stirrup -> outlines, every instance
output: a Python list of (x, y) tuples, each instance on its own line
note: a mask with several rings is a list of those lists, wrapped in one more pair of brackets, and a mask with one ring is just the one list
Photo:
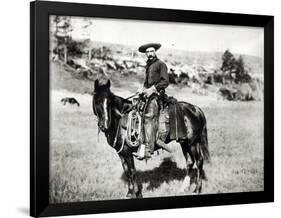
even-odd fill
[(143, 159), (145, 156), (145, 145), (143, 144), (141, 144), (137, 152), (133, 152), (132, 154), (138, 158), (136, 159)]
[(142, 157), (137, 157), (138, 160), (147, 160), (151, 158), (152, 157), (149, 153), (149, 155), (146, 155)]
[(135, 156), (138, 160), (148, 159), (152, 157), (151, 156), (150, 152), (146, 150), (146, 145), (142, 144), (141, 144), (138, 150), (138, 152), (134, 152), (132, 153), (134, 157)]

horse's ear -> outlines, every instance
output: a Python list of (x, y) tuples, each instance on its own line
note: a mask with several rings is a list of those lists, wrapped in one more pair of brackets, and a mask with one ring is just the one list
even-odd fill
[(95, 93), (99, 85), (99, 83), (98, 79), (96, 79), (94, 85), (94, 87)]
[(109, 88), (110, 88), (111, 84), (111, 82), (109, 78), (106, 84), (106, 87)]

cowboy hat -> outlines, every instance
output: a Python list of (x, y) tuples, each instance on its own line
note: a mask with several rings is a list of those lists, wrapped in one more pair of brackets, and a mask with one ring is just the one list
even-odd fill
[(159, 43), (147, 43), (149, 44), (145, 44), (139, 47), (138, 51), (142, 53), (145, 53), (147, 49), (148, 48), (152, 47), (156, 50), (158, 50), (161, 46), (161, 44)]

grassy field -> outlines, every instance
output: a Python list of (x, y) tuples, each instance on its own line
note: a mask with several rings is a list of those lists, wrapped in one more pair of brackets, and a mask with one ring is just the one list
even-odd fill
[[(58, 90), (52, 89), (51, 94), (51, 117), (50, 124), (51, 128), (50, 161), (50, 202), (67, 202), (88, 201), (125, 198), (127, 187), (120, 160), (115, 151), (107, 144), (103, 134), (98, 135), (96, 120), (92, 112), (90, 95), (71, 92), (62, 89)], [(202, 108), (207, 118), (208, 137), (211, 156), (211, 162), (204, 165), (206, 177), (203, 183), (202, 194), (254, 191), (263, 191), (264, 170), (263, 165), (263, 145), (263, 102), (238, 102), (218, 101), (215, 97), (194, 95), (188, 90), (170, 87), (168, 93), (173, 95), (180, 100), (184, 100), (197, 105)], [(149, 197), (187, 195), (192, 193), (179, 193), (179, 189), (185, 176), (185, 161), (179, 145), (173, 142), (168, 145), (173, 150), (172, 154), (162, 151), (156, 152), (152, 159), (147, 162), (136, 160), (136, 167), (143, 186), (143, 197)], [(81, 103), (80, 107), (68, 105), (64, 106), (59, 102), (62, 97), (74, 97)], [(131, 90), (124, 91), (119, 87), (113, 87), (114, 92), (124, 97), (132, 94)]]

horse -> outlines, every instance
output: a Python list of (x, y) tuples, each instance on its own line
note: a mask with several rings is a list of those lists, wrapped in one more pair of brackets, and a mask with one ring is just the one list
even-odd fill
[[(134, 158), (132, 154), (136, 149), (128, 145), (124, 139), (126, 132), (124, 129), (128, 118), (128, 113), (132, 106), (132, 102), (119, 96), (118, 96), (111, 92), (110, 87), (111, 83), (109, 79), (103, 79), (95, 79), (95, 81), (92, 102), (93, 113), (97, 116), (98, 129), (104, 133), (109, 145), (115, 149), (121, 160), (125, 176), (127, 177), (128, 185), (128, 191), (126, 197), (131, 198), (142, 198), (142, 185), (137, 178), (137, 172), (135, 167)], [(191, 180), (189, 174), (194, 174), (195, 176), (196, 186), (193, 192), (199, 194), (202, 190), (202, 180), (204, 176), (203, 166), (204, 160), (209, 161), (210, 157), (208, 146), (206, 119), (202, 110), (197, 106), (184, 102), (179, 102), (183, 112), (186, 126), (188, 130), (187, 138), (183, 141), (180, 141), (181, 149), (186, 161), (187, 173), (182, 186), (182, 191), (191, 187)], [(189, 156), (191, 160), (190, 164)]]

